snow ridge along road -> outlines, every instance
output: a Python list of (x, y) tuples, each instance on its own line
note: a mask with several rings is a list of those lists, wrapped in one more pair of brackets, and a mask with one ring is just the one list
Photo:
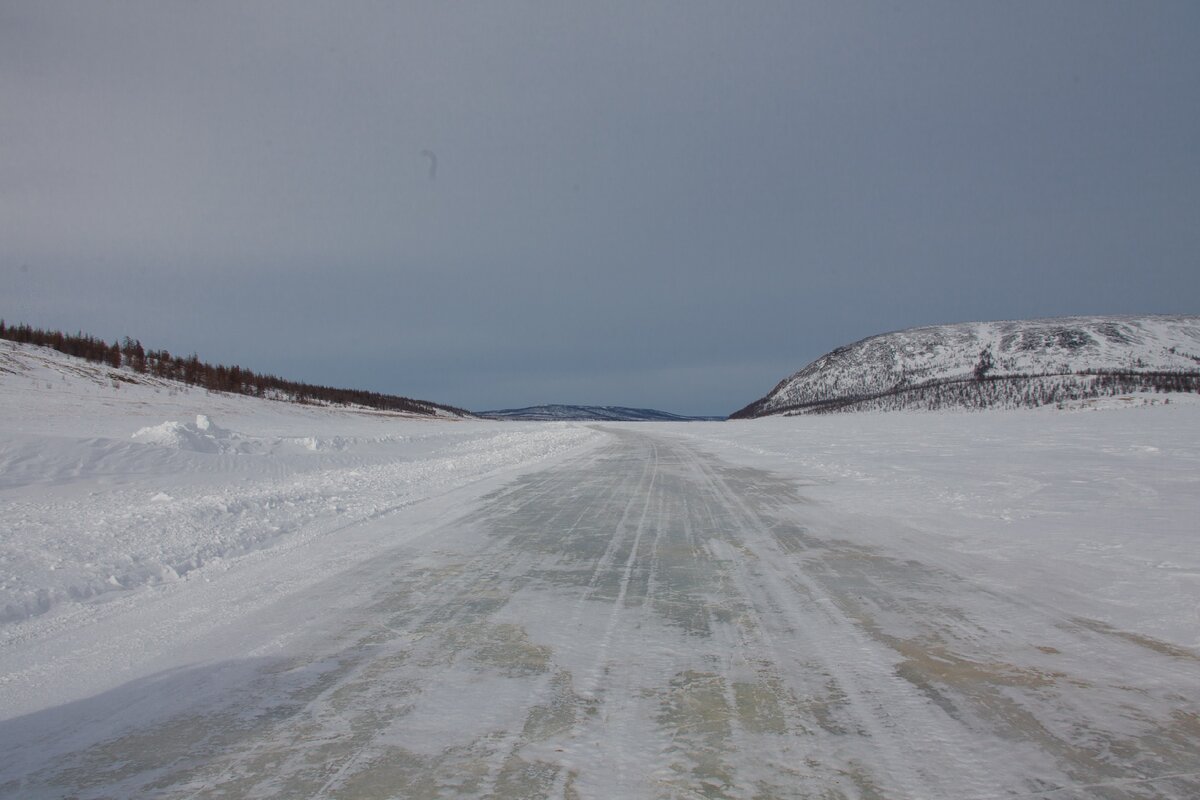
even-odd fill
[(810, 502), (793, 481), (715, 458), (700, 444), (650, 428), (604, 427), (610, 442), (502, 486), (462, 513), (421, 516), (413, 510), (363, 525), (405, 527), (397, 544), (205, 635), (223, 640), (279, 644), (145, 678), (83, 700), (0, 723), (0, 795), (16, 797), (611, 798), (615, 797), (1184, 798), (1200, 794), (1200, 658), (1193, 650), (1089, 619), (1037, 598), (988, 591), (948, 565), (855, 542), (821, 504)]

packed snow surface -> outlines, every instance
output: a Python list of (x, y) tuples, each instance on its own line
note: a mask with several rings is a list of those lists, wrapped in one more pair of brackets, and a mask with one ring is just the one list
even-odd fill
[(1103, 370), (1146, 372), (1200, 370), (1200, 316), (1092, 316), (992, 322), (976, 322), (922, 327), (878, 335), (835, 349), (779, 383), (768, 395), (747, 408), (757, 416), (779, 413), (798, 406), (840, 398), (868, 396), (935, 381), (970, 379), (983, 362), (983, 374), (993, 377), (1028, 375), (1062, 375)]
[[(1, 376), (0, 578), (17, 609), (0, 628), (0, 797), (639, 798), (1196, 798), (1200, 786), (1200, 404), (1124, 398), (1056, 410), (964, 414), (902, 413), (681, 424), (434, 422), (306, 409), (259, 401), (58, 379), (53, 363)], [(16, 601), (45, 588), (46, 607)]]

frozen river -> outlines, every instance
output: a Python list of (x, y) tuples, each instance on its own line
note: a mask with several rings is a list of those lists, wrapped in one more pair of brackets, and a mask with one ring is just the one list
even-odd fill
[[(1000, 591), (995, 575), (976, 581), (971, 560), (875, 546), (807, 494), (802, 482), (721, 459), (701, 444), (652, 428), (615, 427), (603, 444), (501, 485), (439, 514), (404, 511), (370, 524), (405, 528), (405, 536), (361, 559), (350, 552), (321, 579), (238, 610), (237, 592), (178, 603), (177, 611), (156, 606), (139, 632), (139, 606), (104, 620), (117, 650), (137, 640), (177, 641), (191, 663), (0, 723), (0, 795), (7, 797), (618, 798), (1192, 798), (1200, 795), (1200, 661), (1195, 650), (1082, 615), (1042, 594)], [(192, 621), (188, 609), (214, 609), (229, 604), (228, 619)], [(70, 642), (56, 641), (45, 650), (70, 659)]]

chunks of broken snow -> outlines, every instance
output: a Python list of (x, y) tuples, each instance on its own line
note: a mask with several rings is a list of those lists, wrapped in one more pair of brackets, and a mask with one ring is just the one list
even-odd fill
[(183, 423), (175, 421), (168, 421), (155, 426), (143, 427), (132, 435), (132, 439), (140, 443), (156, 445), (195, 452), (211, 453), (236, 452), (239, 438), (236, 434), (217, 425), (205, 414), (197, 414), (194, 423)]

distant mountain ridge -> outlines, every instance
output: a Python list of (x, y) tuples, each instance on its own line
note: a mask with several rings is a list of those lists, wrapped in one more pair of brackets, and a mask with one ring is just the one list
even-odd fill
[(477, 416), (489, 419), (528, 421), (684, 421), (719, 420), (723, 417), (690, 417), (652, 409), (633, 408), (616, 406), (590, 406), (551, 404), (521, 408), (477, 412)]
[(960, 408), (1025, 407), (1134, 391), (1200, 391), (1200, 315), (1165, 316), (1084, 316), (1016, 321), (977, 322), (921, 327), (873, 336), (833, 350), (777, 384), (769, 394), (731, 415), (735, 418), (834, 411)]

